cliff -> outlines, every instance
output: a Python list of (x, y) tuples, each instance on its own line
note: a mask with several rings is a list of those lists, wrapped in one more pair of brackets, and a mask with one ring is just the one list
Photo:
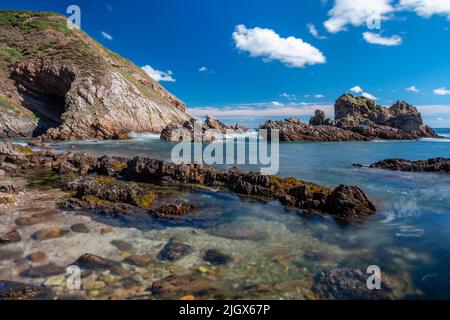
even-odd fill
[(66, 18), (55, 13), (21, 11), (0, 11), (0, 138), (26, 137), (39, 136), (44, 139), (61, 140), (86, 139), (110, 139), (126, 137), (128, 131), (160, 133), (169, 123), (177, 122), (182, 123), (192, 118), (185, 111), (185, 105), (133, 63), (115, 54), (99, 44), (81, 30), (67, 28)]

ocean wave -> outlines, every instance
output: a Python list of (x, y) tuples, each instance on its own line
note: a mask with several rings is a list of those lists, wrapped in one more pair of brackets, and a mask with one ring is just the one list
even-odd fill
[(141, 133), (131, 132), (128, 134), (130, 138), (137, 140), (143, 140), (156, 139), (160, 139), (160, 134), (150, 133)]
[(420, 139), (420, 141), (431, 142), (442, 142), (446, 143), (450, 142), (450, 138), (424, 138)]

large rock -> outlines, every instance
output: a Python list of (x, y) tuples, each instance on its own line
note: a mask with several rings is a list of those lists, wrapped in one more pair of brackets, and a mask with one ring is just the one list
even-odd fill
[(22, 300), (49, 299), (49, 293), (47, 289), (41, 287), (20, 283), (10, 281), (0, 280), (0, 300)]
[(348, 221), (357, 221), (363, 218), (371, 215), (376, 212), (376, 206), (370, 201), (362, 190), (356, 186), (339, 185), (326, 200), (326, 207), (329, 213), (338, 218)]
[[(75, 139), (118, 139), (125, 138), (128, 132), (161, 132), (169, 123), (186, 121), (192, 118), (185, 111), (185, 105), (139, 68), (129, 61), (113, 53), (97, 43), (83, 32), (77, 29), (69, 30), (66, 25), (66, 18), (57, 14), (25, 11), (1, 11), (0, 16), (1, 21), (7, 21), (0, 30), (0, 51), (8, 53), (0, 56), (0, 137), (40, 136), (44, 139), (70, 140)], [(45, 28), (37, 27), (42, 25), (49, 26)]]
[(331, 125), (333, 124), (331, 120), (330, 119), (326, 117), (325, 112), (321, 110), (316, 110), (314, 116), (310, 119), (309, 124), (312, 125)]

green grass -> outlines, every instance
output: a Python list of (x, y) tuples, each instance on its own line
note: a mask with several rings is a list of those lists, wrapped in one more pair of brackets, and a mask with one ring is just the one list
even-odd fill
[(67, 28), (66, 20), (59, 15), (54, 13), (48, 12), (19, 11), (19, 10), (0, 10), (0, 28), (7, 28), (16, 27), (23, 31), (27, 32), (32, 30), (36, 30), (40, 31), (48, 29), (53, 29), (65, 33), (69, 33), (71, 30)]

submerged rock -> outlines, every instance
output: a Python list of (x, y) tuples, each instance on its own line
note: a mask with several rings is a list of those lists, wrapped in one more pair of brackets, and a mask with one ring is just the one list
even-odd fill
[(209, 279), (194, 275), (185, 275), (183, 276), (171, 275), (163, 279), (155, 281), (150, 289), (153, 294), (160, 299), (167, 300), (176, 300), (191, 295), (202, 299), (213, 298), (218, 291), (218, 285)]
[(159, 218), (176, 218), (181, 217), (189, 213), (190, 213), (196, 209), (196, 206), (190, 204), (182, 203), (180, 204), (163, 204), (154, 210), (150, 212), (155, 216)]
[(204, 254), (203, 259), (213, 265), (225, 265), (229, 263), (232, 259), (230, 256), (216, 249), (208, 249)]
[(20, 275), (24, 277), (35, 278), (42, 278), (63, 274), (67, 271), (64, 267), (55, 265), (56, 264), (46, 264), (48, 265), (43, 265), (35, 267), (32, 267), (22, 272)]
[(6, 245), (12, 243), (20, 242), (22, 239), (19, 233), (16, 229), (14, 229), (4, 233), (0, 233), (0, 246), (2, 245)]
[(0, 300), (23, 300), (40, 299), (44, 299), (48, 298), (49, 293), (46, 289), (39, 287), (10, 281), (0, 280)]
[(175, 261), (180, 259), (188, 255), (193, 251), (192, 247), (188, 245), (178, 241), (172, 238), (169, 241), (162, 249), (159, 253), (158, 256), (159, 260)]
[(75, 224), (71, 226), (71, 230), (76, 233), (89, 233), (90, 231), (88, 227), (83, 223), (78, 223), (80, 224)]
[(41, 241), (58, 238), (66, 235), (71, 232), (69, 230), (56, 227), (52, 227), (54, 228), (49, 228), (40, 230), (35, 232), (32, 236), (32, 238), (36, 240)]
[(118, 262), (107, 259), (90, 253), (86, 253), (78, 258), (73, 264), (78, 266), (83, 269), (94, 270), (110, 270), (114, 273), (118, 274), (122, 274), (124, 271), (122, 265)]
[(324, 299), (328, 300), (332, 299), (343, 300), (387, 300), (394, 299), (395, 284), (392, 279), (385, 274), (381, 274), (381, 289), (370, 290), (367, 285), (368, 274), (364, 273), (360, 269), (340, 268), (334, 268), (318, 273), (314, 279), (314, 283), (312, 290), (318, 299)]

